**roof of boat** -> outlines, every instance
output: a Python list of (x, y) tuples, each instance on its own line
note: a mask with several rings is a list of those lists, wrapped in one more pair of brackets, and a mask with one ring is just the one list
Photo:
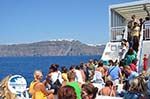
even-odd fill
[(138, 17), (136, 18), (145, 18), (147, 15), (147, 11), (150, 11), (150, 0), (139, 0), (137, 1), (124, 3), (111, 5), (109, 7), (110, 10), (113, 10), (118, 13), (122, 16), (128, 20), (129, 20), (132, 15), (134, 14)]

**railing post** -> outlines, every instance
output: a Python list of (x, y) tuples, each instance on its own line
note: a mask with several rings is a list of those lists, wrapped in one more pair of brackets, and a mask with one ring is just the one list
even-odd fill
[(142, 24), (142, 28), (140, 32), (140, 36), (139, 45), (138, 50), (139, 48), (137, 55), (138, 60), (137, 65), (138, 69), (137, 67), (138, 72), (142, 72), (141, 71), (142, 66), (141, 68), (142, 64), (142, 55), (143, 41), (143, 34), (144, 28), (143, 30), (143, 26)]
[(129, 27), (125, 26), (124, 37), (123, 38), (127, 40), (128, 36), (128, 28)]

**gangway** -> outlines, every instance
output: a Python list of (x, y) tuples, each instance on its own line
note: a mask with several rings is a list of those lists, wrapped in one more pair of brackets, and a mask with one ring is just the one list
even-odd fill
[[(143, 18), (141, 19), (145, 20), (145, 16), (146, 18), (149, 14), (150, 10), (150, 0), (140, 0), (138, 1), (137, 1), (125, 3), (110, 5), (109, 8), (109, 42), (107, 43), (105, 48), (101, 59), (105, 61), (111, 59), (115, 61), (116, 59), (119, 60), (120, 60), (119, 51), (121, 47), (121, 41), (122, 39), (126, 39), (127, 41), (128, 35), (127, 23), (131, 20), (131, 16), (134, 15), (136, 15), (137, 19)], [(138, 63), (137, 63), (139, 71), (140, 71), (142, 63), (143, 55), (146, 54), (150, 54), (150, 51), (147, 50), (150, 49), (150, 47), (147, 45), (150, 45), (150, 22), (149, 25), (147, 23), (147, 28), (145, 28), (145, 24), (141, 31), (141, 35), (140, 36), (138, 52), (137, 53)], [(121, 58), (124, 58), (124, 54), (123, 57)]]

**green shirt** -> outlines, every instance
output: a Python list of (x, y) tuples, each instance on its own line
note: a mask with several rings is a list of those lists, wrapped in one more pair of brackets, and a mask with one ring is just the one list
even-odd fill
[(77, 94), (77, 99), (82, 99), (81, 96), (81, 89), (78, 83), (79, 82), (67, 82), (67, 86), (68, 85), (74, 88), (75, 90), (76, 96)]

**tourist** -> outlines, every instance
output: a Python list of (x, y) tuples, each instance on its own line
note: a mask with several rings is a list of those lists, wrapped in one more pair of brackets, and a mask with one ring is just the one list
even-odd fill
[(36, 70), (34, 73), (34, 79), (31, 83), (29, 88), (29, 92), (32, 96), (32, 99), (54, 99), (53, 92), (48, 90), (47, 91), (44, 85), (41, 81), (43, 76), (42, 72), (40, 70)]
[(128, 72), (128, 78), (127, 79), (130, 85), (130, 81), (137, 77), (139, 74), (137, 72), (133, 71), (132, 70), (130, 67), (131, 66), (125, 66), (124, 68), (126, 72), (127, 74)]
[(90, 59), (88, 62), (87, 66), (89, 66), (87, 68), (89, 73), (89, 77), (88, 80), (91, 80), (92, 79), (94, 74), (95, 66), (93, 59)]
[(131, 47), (137, 52), (138, 51), (139, 39), (140, 28), (139, 24), (140, 24), (138, 19), (137, 19), (135, 15), (133, 15), (132, 14), (131, 19), (128, 23), (128, 37), (129, 47)]
[(48, 75), (49, 76), (52, 83), (54, 83), (58, 78), (61, 83), (62, 83), (63, 79), (62, 78), (61, 73), (62, 72), (58, 71), (58, 66), (60, 65), (56, 64), (52, 64), (49, 68), (50, 72)]
[(102, 77), (102, 73), (100, 71), (96, 70), (95, 70), (93, 78), (91, 81), (95, 87), (102, 88), (104, 84), (104, 81)]
[(68, 81), (67, 73), (68, 71), (66, 67), (64, 65), (61, 69), (63, 70), (61, 70), (62, 74), (61, 73), (63, 81)]
[(128, 66), (130, 66), (131, 70), (137, 72), (137, 59), (133, 59), (135, 60), (132, 60), (132, 63)]
[(89, 68), (91, 72), (92, 74), (95, 69), (95, 65), (93, 59), (90, 59), (88, 63), (89, 63)]
[(108, 71), (108, 75), (109, 75), (111, 79), (109, 80), (112, 80), (114, 84), (115, 85), (119, 84), (119, 79), (122, 84), (122, 76), (121, 69), (111, 60), (109, 60), (110, 67)]
[(58, 65), (54, 64), (52, 64), (49, 69), (51, 71), (48, 75), (48, 76), (50, 80), (51, 89), (54, 89), (54, 94), (57, 94), (57, 92), (63, 81), (61, 74), (60, 70), (59, 72), (58, 69)]
[(94, 60), (95, 70), (98, 66), (98, 61), (99, 60), (95, 59)]
[(137, 53), (138, 51), (139, 43), (140, 29), (139, 24), (136, 22), (134, 22), (134, 26), (131, 32), (131, 36), (132, 40), (131, 38), (132, 42), (132, 47)]
[(132, 49), (134, 48), (130, 48), (127, 53), (125, 57), (125, 65), (127, 65), (131, 64), (134, 59), (136, 59), (137, 53)]
[(121, 43), (120, 58), (120, 60), (125, 58), (125, 54), (126, 54), (129, 48), (129, 44), (127, 40), (123, 39)]
[[(103, 63), (101, 61), (100, 63), (99, 61), (98, 66), (94, 72), (94, 75), (92, 80), (91, 81), (92, 84), (99, 89), (103, 88), (105, 84), (104, 80), (105, 82), (105, 73), (104, 75), (105, 71), (103, 67)], [(103, 74), (102, 75), (102, 73), (103, 73)]]
[(143, 63), (143, 70), (146, 71), (147, 71), (148, 65), (148, 58), (147, 54), (144, 54)]
[(91, 76), (92, 74), (89, 68), (89, 63), (86, 63), (85, 66), (85, 71), (86, 81), (90, 81), (91, 80)]
[(139, 23), (140, 29), (140, 33), (142, 29), (142, 26), (144, 22), (143, 18), (140, 18), (139, 21), (140, 25)]
[(146, 16), (144, 22), (144, 24), (149, 24), (150, 22), (150, 17), (148, 16)]
[(68, 85), (61, 87), (58, 91), (58, 99), (78, 99), (75, 91), (74, 87)]
[(147, 86), (147, 92), (149, 99), (150, 99), (150, 76), (148, 77)]
[(90, 81), (93, 83), (100, 84), (104, 84), (104, 79), (103, 81), (104, 73), (105, 71), (103, 67), (103, 63), (102, 62), (98, 62), (98, 66), (94, 72), (94, 75), (92, 80)]
[(69, 82), (63, 82), (62, 86), (66, 86), (67, 85), (72, 86), (75, 90), (76, 96), (77, 94), (77, 99), (81, 99), (81, 83), (80, 83), (76, 81), (75, 80), (75, 76), (76, 76), (75, 72), (69, 71), (67, 74)]
[(99, 95), (110, 96), (116, 96), (116, 92), (114, 88), (113, 83), (112, 81), (108, 80), (108, 82), (107, 80), (104, 88), (103, 88), (99, 91)]
[(105, 69), (103, 65), (103, 63), (104, 62), (100, 61), (99, 60), (98, 65), (96, 69), (97, 71), (101, 72), (102, 76), (102, 78), (105, 74)]
[(81, 71), (79, 66), (76, 66), (75, 69), (76, 77), (76, 81), (82, 84), (84, 83), (83, 78), (83, 76), (82, 71)]
[(83, 82), (86, 82), (86, 73), (85, 75), (86, 71), (86, 67), (85, 67), (84, 63), (80, 63), (80, 71), (82, 75)]
[(73, 65), (71, 65), (69, 69), (69, 72), (75, 72), (75, 66)]
[(81, 93), (82, 99), (95, 99), (98, 91), (98, 88), (93, 86), (91, 83), (86, 83), (88, 84), (83, 84), (82, 87), (82, 95)]
[(145, 85), (143, 80), (145, 79), (143, 78), (137, 77), (139, 78), (135, 78), (131, 80), (129, 89), (124, 95), (124, 99), (147, 99), (149, 98), (145, 98), (148, 96), (144, 96), (146, 95), (142, 93), (146, 93), (146, 90)]
[(134, 27), (134, 23), (137, 22), (135, 23), (139, 23), (139, 22), (134, 14), (133, 16), (132, 14), (131, 19), (128, 23), (128, 37), (129, 47), (132, 47), (133, 46), (132, 35), (133, 34), (131, 34)]

